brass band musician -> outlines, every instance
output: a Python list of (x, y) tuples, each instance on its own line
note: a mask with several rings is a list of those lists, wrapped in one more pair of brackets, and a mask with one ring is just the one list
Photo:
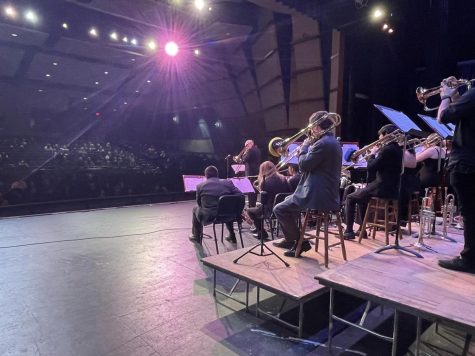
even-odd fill
[[(274, 243), (275, 246), (290, 249), (284, 255), (294, 257), (300, 235), (300, 231), (297, 222), (301, 211), (308, 208), (323, 211), (339, 210), (340, 206), (339, 186), (340, 182), (342, 158), (342, 152), (340, 144), (329, 130), (334, 124), (326, 111), (320, 111), (310, 115), (309, 124), (318, 123), (311, 127), (311, 138), (307, 138), (302, 145), (298, 158), (299, 166), (302, 176), (295, 192), (281, 203), (275, 206), (273, 211), (281, 226), (285, 237), (283, 241)], [(302, 245), (302, 252), (308, 251), (311, 247), (309, 242), (305, 241)]]
[(442, 81), (440, 89), (441, 103), (438, 110), (437, 118), (439, 122), (456, 124), (451, 154), (449, 159), (448, 168), (450, 172), (450, 182), (456, 193), (464, 222), (464, 247), (459, 256), (455, 258), (446, 260), (439, 260), (439, 265), (444, 268), (460, 271), (475, 273), (475, 179), (475, 87), (468, 90), (460, 97), (456, 86), (450, 85), (456, 78), (450, 77)]
[[(261, 153), (259, 148), (255, 145), (253, 140), (247, 139), (245, 143), (244, 147), (238, 156), (234, 157), (235, 163), (243, 163), (245, 166), (245, 174), (247, 177), (251, 176), (255, 177), (251, 181), (255, 180), (259, 172), (259, 167), (261, 159)], [(249, 207), (255, 207), (257, 200), (257, 193), (248, 193)]]
[(422, 165), (419, 171), (419, 177), (421, 188), (437, 187), (441, 184), (440, 173), (443, 170), (446, 157), (446, 148), (437, 146), (437, 143), (441, 142), (441, 138), (437, 133), (433, 133), (427, 137), (426, 142), (422, 151), (416, 153), (416, 161)]

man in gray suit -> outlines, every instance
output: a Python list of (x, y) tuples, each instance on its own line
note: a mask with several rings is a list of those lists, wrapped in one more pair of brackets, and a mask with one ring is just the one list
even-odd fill
[[(333, 123), (330, 119), (326, 119), (312, 128), (312, 137), (322, 136), (315, 142), (308, 137), (302, 145), (298, 160), (302, 177), (294, 193), (283, 202), (274, 207), (274, 213), (280, 223), (285, 238), (282, 242), (274, 243), (274, 246), (292, 249), (285, 254), (289, 256), (295, 255), (295, 250), (300, 234), (297, 222), (300, 217), (301, 211), (305, 209), (314, 209), (320, 211), (329, 211), (340, 210), (340, 194), (339, 189), (341, 173), (342, 157), (341, 145), (331, 132), (326, 133), (322, 135), (322, 132), (330, 127)], [(319, 111), (310, 116), (309, 123), (313, 123), (323, 116), (329, 114), (325, 111)], [(302, 252), (307, 251), (311, 248), (309, 242), (305, 241), (302, 247)]]
[[(214, 166), (208, 166), (204, 172), (206, 180), (197, 186), (196, 195), (196, 199), (198, 206), (193, 207), (192, 234), (189, 238), (191, 241), (201, 243), (202, 237), (202, 231), (203, 225), (211, 223), (217, 214), (219, 198), (223, 195), (241, 195), (242, 193), (235, 187), (231, 181), (221, 180), (218, 177), (218, 169)], [(236, 243), (236, 239), (233, 227), (233, 223), (226, 223), (229, 234), (226, 240), (233, 243)]]

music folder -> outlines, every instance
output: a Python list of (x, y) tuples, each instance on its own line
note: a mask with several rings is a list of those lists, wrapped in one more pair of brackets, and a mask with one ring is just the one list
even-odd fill
[(231, 166), (235, 174), (239, 173), (240, 172), (245, 172), (245, 165), (243, 164), (232, 164)]
[(425, 115), (419, 114), (418, 116), (436, 133), (444, 139), (446, 139), (453, 136), (453, 132), (445, 125), (438, 122), (435, 118)]
[[(197, 185), (205, 181), (206, 177), (198, 175), (183, 175), (184, 191), (187, 192), (195, 192)], [(230, 180), (236, 188), (244, 194), (247, 193), (254, 193), (255, 191), (251, 182), (246, 176), (241, 178), (231, 178), (227, 179)]]
[(425, 136), (420, 128), (406, 115), (402, 112), (396, 110), (382, 105), (374, 104), (374, 106), (396, 126), (400, 130), (405, 133), (420, 137), (424, 137)]

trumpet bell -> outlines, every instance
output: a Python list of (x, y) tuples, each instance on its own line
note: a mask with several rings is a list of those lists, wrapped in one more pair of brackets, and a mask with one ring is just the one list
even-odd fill
[(270, 141), (268, 145), (268, 149), (270, 154), (275, 157), (280, 157), (285, 149), (284, 144), (284, 139), (279, 137), (275, 137), (270, 140)]

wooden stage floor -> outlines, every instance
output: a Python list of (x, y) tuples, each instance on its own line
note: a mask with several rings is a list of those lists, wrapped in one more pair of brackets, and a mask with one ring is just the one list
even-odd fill
[[(116, 356), (169, 355), (206, 355), (283, 354), (288, 355), (325, 354), (324, 349), (311, 342), (294, 339), (295, 334), (285, 328), (246, 313), (240, 304), (213, 298), (212, 270), (202, 264), (201, 259), (215, 254), (214, 242), (210, 239), (205, 240), (202, 247), (187, 241), (191, 228), (191, 212), (194, 202), (181, 202), (25, 217), (0, 219), (0, 355), (112, 355)], [(244, 257), (239, 264), (265, 269), (294, 277), (295, 269), (301, 271), (299, 283), (306, 288), (316, 287), (315, 274), (323, 268), (319, 266), (323, 259), (312, 251), (300, 259), (288, 259), (292, 266), (288, 270), (273, 259)], [(375, 241), (369, 240), (360, 245), (354, 242), (347, 242), (348, 256), (352, 259), (383, 245), (380, 239)], [(380, 355), (378, 345), (352, 346), (359, 354)], [(280, 302), (270, 293), (262, 293), (261, 298), (269, 307), (278, 309)], [(326, 317), (322, 314), (321, 327), (313, 329), (316, 335), (304, 335), (308, 339), (318, 339), (320, 330), (326, 328)], [(223, 276), (218, 283), (220, 287), (231, 288), (234, 278)], [(246, 249), (258, 242), (246, 231), (244, 235)], [(335, 248), (330, 256), (332, 264), (341, 260), (340, 249)], [(220, 249), (237, 255), (236, 246), (226, 242)], [(245, 293), (241, 286), (236, 289), (237, 296), (243, 297)], [(453, 244), (451, 253), (456, 254), (461, 244)], [(428, 256), (427, 263), (435, 263), (436, 256)], [(256, 303), (252, 289), (250, 304)], [(437, 241), (437, 245), (448, 246), (450, 243)]]

